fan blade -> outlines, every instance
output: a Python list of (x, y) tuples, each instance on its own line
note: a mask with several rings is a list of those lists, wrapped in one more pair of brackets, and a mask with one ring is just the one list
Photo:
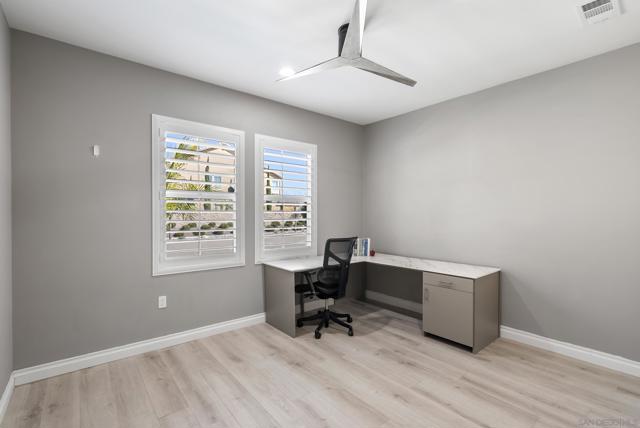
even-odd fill
[(360, 57), (362, 54), (363, 34), (365, 25), (366, 16), (367, 0), (356, 0), (355, 6), (352, 15), (347, 32), (341, 53), (341, 57), (353, 59)]
[(313, 66), (298, 72), (291, 76), (285, 77), (278, 80), (278, 82), (283, 81), (294, 79), (318, 73), (324, 71), (339, 68), (348, 65), (349, 61), (344, 59), (340, 57), (337, 57), (332, 59), (325, 61)]
[(397, 82), (413, 87), (417, 82), (407, 77), (393, 71), (376, 63), (365, 58), (361, 58), (353, 59), (350, 65), (351, 65), (357, 68)]

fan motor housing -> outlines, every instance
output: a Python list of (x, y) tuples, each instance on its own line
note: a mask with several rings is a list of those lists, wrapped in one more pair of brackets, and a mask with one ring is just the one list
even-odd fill
[(338, 56), (340, 56), (344, 45), (345, 40), (349, 25), (349, 23), (344, 23), (346, 24), (341, 25), (338, 30), (339, 40), (339, 45)]

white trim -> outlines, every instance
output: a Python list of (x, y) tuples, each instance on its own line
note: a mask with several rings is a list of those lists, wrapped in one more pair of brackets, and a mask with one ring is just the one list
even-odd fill
[(205, 271), (212, 270), (242, 267), (246, 266), (246, 262), (242, 261), (241, 262), (235, 263), (214, 264), (208, 263), (200, 265), (187, 265), (179, 267), (171, 268), (163, 268), (159, 271), (154, 273), (153, 276), (160, 276), (176, 274)]
[[(245, 132), (244, 131), (152, 114), (152, 210), (152, 276), (172, 274), (245, 266), (245, 217), (246, 197), (244, 184), (245, 180), (244, 157)], [(210, 258), (204, 260), (188, 259), (181, 263), (169, 264), (160, 260), (160, 250), (164, 244), (164, 223), (159, 220), (164, 214), (160, 201), (164, 172), (160, 170), (161, 160), (160, 141), (162, 130), (167, 127), (174, 131), (225, 140), (227, 139), (236, 141), (236, 183), (235, 187), (236, 209), (236, 235), (237, 255), (233, 257), (227, 257), (217, 260)]]
[(566, 356), (596, 365), (635, 376), (640, 377), (640, 362), (635, 361), (611, 354), (545, 337), (503, 325), (500, 329), (501, 337)]
[[(318, 256), (317, 244), (318, 210), (317, 182), (318, 176), (317, 145), (260, 134), (255, 134), (254, 138), (255, 180), (255, 235), (254, 239), (255, 249), (254, 255), (256, 264), (260, 264), (265, 261), (281, 260), (295, 257), (310, 256)], [(263, 151), (266, 144), (273, 144), (285, 150), (303, 152), (311, 155), (311, 168), (312, 172), (311, 183), (311, 205), (312, 209), (311, 226), (311, 246), (307, 249), (295, 249), (285, 250), (265, 256), (262, 248), (264, 223), (263, 218), (264, 196), (262, 191), (263, 185)]]
[[(500, 328), (500, 337), (566, 356), (582, 361), (634, 376), (640, 377), (640, 362), (600, 351), (545, 337), (503, 325)], [(391, 296), (378, 292), (366, 290), (365, 297), (370, 300), (409, 310), (418, 313), (422, 313), (422, 304)]]
[(257, 314), (193, 329), (156, 338), (82, 355), (14, 371), (13, 375), (15, 384), (17, 386), (60, 375), (140, 354), (169, 347), (225, 332), (259, 324), (265, 322), (265, 313)]
[(4, 417), (8, 407), (10, 401), (13, 394), (15, 384), (14, 379), (14, 373), (11, 373), (8, 380), (7, 384), (1, 397), (0, 398), (0, 425), (2, 425)]
[(407, 300), (377, 292), (368, 290), (365, 290), (365, 298), (368, 300), (375, 301), (393, 306), (411, 311), (415, 313), (422, 313), (422, 304), (417, 302)]

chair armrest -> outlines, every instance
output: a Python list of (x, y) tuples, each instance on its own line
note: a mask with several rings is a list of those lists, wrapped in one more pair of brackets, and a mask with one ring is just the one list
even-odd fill
[(315, 296), (316, 292), (313, 281), (312, 276), (313, 273), (317, 274), (320, 270), (321, 269), (315, 269), (317, 270), (307, 271), (303, 273), (304, 277), (311, 289), (312, 294)]

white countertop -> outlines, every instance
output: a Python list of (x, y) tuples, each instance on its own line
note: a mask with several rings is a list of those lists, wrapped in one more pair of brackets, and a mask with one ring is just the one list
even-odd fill
[[(478, 266), (433, 260), (414, 258), (402, 256), (377, 253), (374, 257), (366, 256), (354, 256), (351, 262), (352, 264), (364, 262), (435, 273), (439, 274), (456, 276), (473, 279), (477, 279), (499, 271), (499, 268)], [(322, 267), (323, 261), (323, 256), (316, 256), (312, 257), (307, 257), (265, 262), (262, 264), (291, 272), (302, 272)]]

